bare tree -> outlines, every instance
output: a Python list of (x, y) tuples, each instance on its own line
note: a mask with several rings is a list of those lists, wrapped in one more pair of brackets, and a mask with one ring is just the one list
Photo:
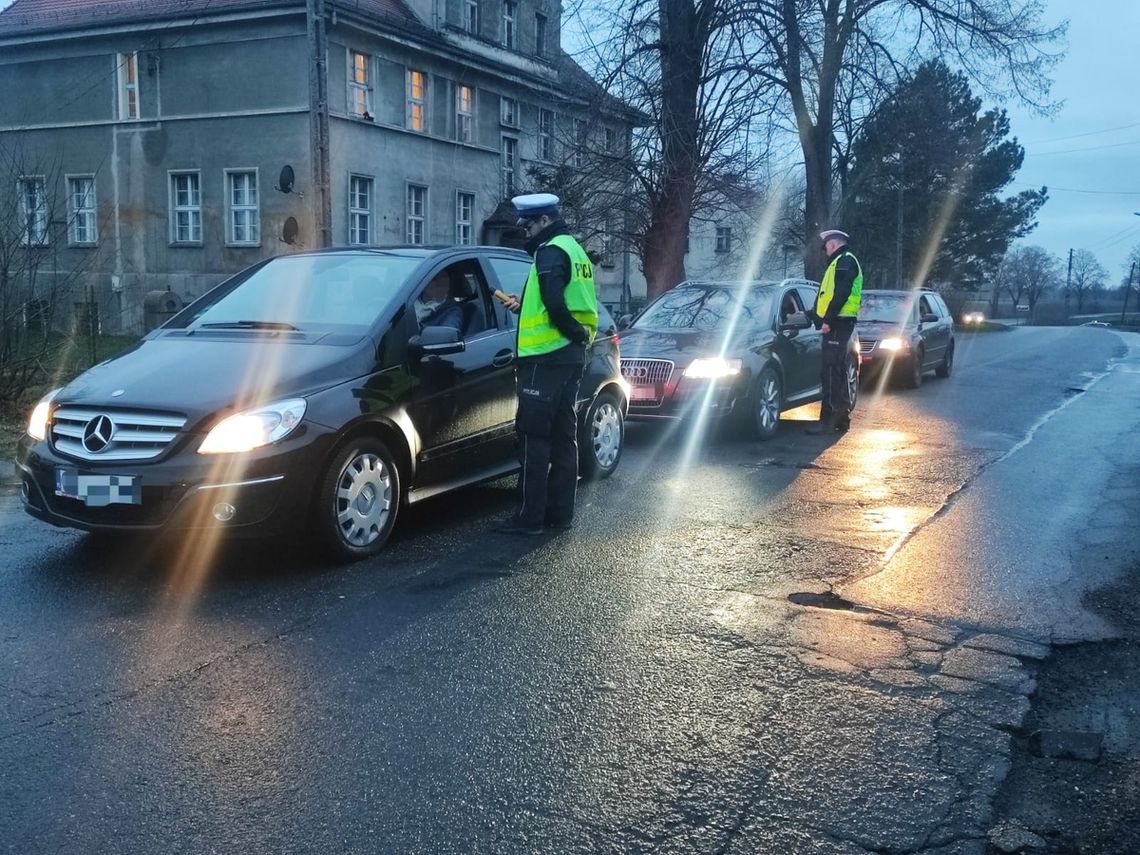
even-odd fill
[[(68, 185), (58, 159), (34, 154), (19, 134), (0, 135), (0, 405), (17, 402), (29, 388), (42, 379), (55, 352), (65, 343), (54, 331), (71, 295), (79, 290), (79, 283), (97, 250), (92, 250), (86, 262), (61, 269), (60, 252), (72, 238), (85, 239), (88, 229), (97, 229), (96, 214), (68, 198), (68, 193), (84, 194), (84, 186)], [(93, 307), (88, 307), (87, 323), (94, 323)]]
[[(946, 57), (990, 93), (1003, 81), (1023, 101), (1044, 109), (1049, 84), (1047, 72), (1060, 56), (1050, 50), (1064, 37), (1065, 25), (1050, 26), (1042, 22), (1044, 3), (1039, 0), (748, 0), (756, 34), (763, 40), (765, 62), (754, 69), (785, 94), (784, 102), (793, 117), (804, 160), (806, 229), (809, 236), (833, 223), (833, 177), (837, 152), (843, 167), (839, 133), (850, 139), (862, 101), (873, 101), (900, 72), (935, 54)], [(823, 257), (811, 241), (805, 245), (805, 267), (816, 279), (822, 271)]]
[(1021, 305), (1022, 297), (1026, 302), (1030, 315), (1034, 314), (1038, 302), (1047, 291), (1059, 286), (1062, 281), (1060, 260), (1041, 247), (1032, 245), (1016, 247), (1010, 251), (1001, 265), (1005, 287), (1015, 306)]
[(1085, 301), (1093, 292), (1102, 289), (1107, 278), (1107, 272), (1090, 251), (1084, 249), (1080, 249), (1073, 252), (1071, 276), (1069, 282), (1069, 292), (1077, 297), (1077, 313), (1083, 312)]
[(613, 187), (624, 187), (625, 237), (638, 251), (650, 299), (685, 279), (684, 253), (693, 217), (715, 218), (719, 209), (745, 210), (758, 197), (754, 179), (767, 153), (771, 132), (762, 119), (771, 113), (771, 83), (753, 73), (761, 58), (743, 0), (631, 0), (608, 19), (607, 35), (593, 42), (590, 51), (599, 76), (613, 96), (638, 111), (645, 119), (633, 132), (626, 157), (618, 167), (625, 170), (625, 181), (596, 168), (581, 173), (592, 181), (605, 177)]

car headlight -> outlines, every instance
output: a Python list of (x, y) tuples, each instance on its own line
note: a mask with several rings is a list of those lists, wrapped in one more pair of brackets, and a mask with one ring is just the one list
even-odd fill
[(696, 359), (684, 370), (684, 376), (689, 378), (712, 379), (718, 379), (739, 374), (742, 368), (742, 360), (738, 358), (713, 357)]
[(198, 450), (199, 454), (241, 453), (281, 440), (299, 425), (306, 411), (306, 402), (302, 399), (291, 399), (273, 403), (227, 417), (217, 424), (209, 433)]
[(880, 341), (879, 345), (880, 349), (890, 351), (897, 351), (904, 348), (904, 343), (902, 339), (897, 337), (890, 337)]
[(50, 404), (61, 388), (57, 388), (46, 394), (34, 407), (27, 426), (27, 434), (37, 441), (41, 441), (46, 438), (48, 430), (48, 421), (50, 413)]

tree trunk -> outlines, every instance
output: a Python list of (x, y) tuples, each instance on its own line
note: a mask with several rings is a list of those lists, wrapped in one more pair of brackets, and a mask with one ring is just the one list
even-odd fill
[(705, 44), (708, 36), (706, 23), (699, 17), (694, 0), (659, 0), (661, 35), (660, 54), (662, 86), (662, 104), (659, 122), (664, 172), (661, 195), (652, 201), (649, 224), (643, 243), (643, 268), (647, 282), (647, 296), (651, 300), (673, 287), (685, 278), (684, 257), (693, 210), (696, 176), (699, 162), (698, 141), (698, 99)]
[(808, 279), (820, 281), (824, 272), (826, 260), (818, 235), (822, 230), (831, 227), (831, 161), (829, 140), (819, 140), (823, 135), (817, 127), (812, 127), (807, 135), (800, 133), (805, 162), (806, 191), (805, 200), (805, 223), (804, 268)]

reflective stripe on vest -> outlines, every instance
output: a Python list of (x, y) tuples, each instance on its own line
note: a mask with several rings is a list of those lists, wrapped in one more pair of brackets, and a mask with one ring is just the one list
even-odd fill
[[(517, 352), (519, 357), (536, 356), (557, 350), (571, 343), (552, 323), (541, 296), (536, 261), (532, 266), (524, 289), (519, 320)], [(565, 290), (566, 304), (571, 314), (587, 331), (592, 342), (598, 325), (597, 300), (591, 262), (582, 246), (571, 235), (557, 235), (542, 246), (553, 245), (565, 252), (570, 259), (571, 279)]]
[(861, 303), (861, 293), (863, 281), (862, 270), (857, 258), (850, 251), (843, 251), (832, 261), (825, 272), (818, 296), (816, 307), (816, 316), (825, 317), (835, 291), (835, 277), (838, 261), (845, 256), (850, 256), (856, 265), (856, 274), (849, 296), (839, 312), (839, 317), (853, 317), (857, 316)]

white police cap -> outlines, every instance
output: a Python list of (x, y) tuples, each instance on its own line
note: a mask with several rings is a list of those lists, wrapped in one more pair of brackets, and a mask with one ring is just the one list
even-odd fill
[(836, 240), (845, 243), (849, 242), (849, 235), (841, 230), (835, 229), (822, 231), (819, 235), (820, 238), (823, 243), (827, 243), (830, 240)]
[(512, 198), (512, 202), (518, 213), (521, 225), (523, 221), (532, 220), (544, 215), (556, 218), (560, 215), (560, 200), (557, 195), (546, 193), (518, 195)]

